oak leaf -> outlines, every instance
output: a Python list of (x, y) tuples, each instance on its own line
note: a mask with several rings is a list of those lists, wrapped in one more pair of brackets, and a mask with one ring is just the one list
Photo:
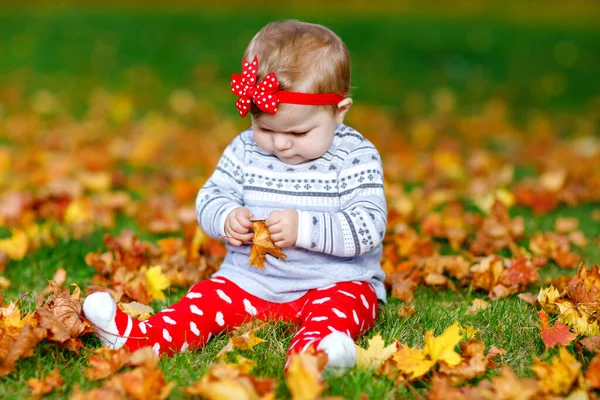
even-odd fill
[(466, 312), (466, 315), (474, 315), (486, 309), (490, 306), (490, 304), (484, 300), (477, 298), (475, 299), (474, 299), (472, 304)]
[(254, 236), (252, 243), (250, 254), (250, 266), (254, 266), (260, 269), (264, 269), (265, 267), (264, 263), (266, 259), (267, 254), (283, 260), (287, 258), (280, 248), (275, 245), (271, 239), (269, 231), (263, 220), (258, 221), (252, 221)]
[(549, 394), (556, 395), (562, 395), (568, 393), (579, 375), (581, 365), (568, 351), (565, 347), (560, 347), (558, 357), (552, 359), (551, 363), (543, 363), (534, 357), (534, 364), (531, 368), (536, 375), (543, 391)]
[(549, 326), (547, 313), (543, 309), (538, 312), (541, 322), (540, 333), (545, 346), (547, 350), (557, 345), (566, 345), (576, 338), (577, 334), (570, 331), (568, 326), (558, 321), (551, 327)]
[(115, 350), (107, 347), (102, 347), (95, 350), (93, 354), (88, 357), (89, 368), (85, 371), (85, 375), (91, 380), (98, 380), (103, 379), (118, 372), (122, 368), (127, 365), (130, 358), (130, 353), (127, 348), (123, 347)]
[(143, 365), (132, 370), (113, 376), (103, 384), (103, 387), (119, 389), (125, 395), (124, 397), (129, 398), (149, 400), (162, 400), (167, 398), (175, 385), (174, 381), (168, 384), (162, 370), (156, 366)]
[(30, 323), (28, 323), (15, 333), (10, 333), (16, 329), (7, 328), (0, 326), (0, 377), (7, 375), (14, 370), (17, 360), (32, 356), (35, 346), (46, 337), (47, 332), (45, 329), (33, 326), (35, 319)]
[(386, 347), (384, 341), (380, 334), (377, 335), (368, 340), (368, 346), (365, 350), (356, 344), (357, 356), (357, 366), (364, 368), (372, 367), (376, 370), (380, 367), (382, 363), (390, 357), (397, 351), (399, 344), (396, 340)]

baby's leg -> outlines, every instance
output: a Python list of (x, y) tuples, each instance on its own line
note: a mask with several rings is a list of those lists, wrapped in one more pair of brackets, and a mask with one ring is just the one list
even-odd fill
[(119, 309), (109, 294), (101, 292), (96, 292), (87, 297), (83, 306), (84, 314), (95, 326), (96, 332), (104, 344), (112, 348), (118, 348), (124, 345), (132, 351), (145, 346), (150, 346), (158, 354), (170, 354), (190, 348), (200, 348), (215, 334), (239, 325), (256, 314), (258, 309), (264, 308), (261, 300), (247, 293), (229, 280), (220, 277), (206, 280), (195, 284), (185, 296), (177, 303), (142, 322), (133, 319)]
[(341, 367), (353, 367), (356, 362), (356, 351), (353, 338), (362, 333), (366, 332), (373, 324), (376, 318), (378, 310), (378, 301), (375, 293), (370, 284), (363, 282), (355, 281), (351, 282), (343, 282), (319, 289), (312, 290), (301, 299), (305, 302), (301, 314), (302, 322), (299, 329), (293, 338), (288, 354), (304, 351), (311, 347), (325, 351), (329, 357), (328, 366)]

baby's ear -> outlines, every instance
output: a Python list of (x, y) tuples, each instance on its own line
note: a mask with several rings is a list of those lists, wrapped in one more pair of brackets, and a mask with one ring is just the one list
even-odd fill
[(337, 104), (337, 108), (335, 116), (336, 122), (338, 124), (344, 123), (343, 122), (346, 114), (352, 106), (353, 102), (351, 98), (345, 98)]

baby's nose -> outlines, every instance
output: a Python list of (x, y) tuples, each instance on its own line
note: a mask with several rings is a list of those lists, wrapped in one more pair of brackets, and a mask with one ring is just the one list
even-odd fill
[(273, 139), (274, 141), (274, 146), (277, 150), (281, 151), (282, 150), (286, 150), (292, 147), (292, 141), (289, 135), (281, 134), (275, 134)]

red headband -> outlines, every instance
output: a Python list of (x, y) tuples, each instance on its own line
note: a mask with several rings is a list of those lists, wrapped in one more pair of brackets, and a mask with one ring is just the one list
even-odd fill
[(343, 94), (315, 94), (296, 92), (291, 92), (279, 90), (279, 85), (276, 76), (274, 72), (267, 74), (260, 82), (256, 83), (256, 78), (258, 67), (258, 60), (256, 55), (251, 64), (243, 59), (242, 66), (242, 75), (236, 74), (232, 74), (232, 92), (239, 97), (235, 104), (242, 118), (246, 116), (253, 102), (263, 111), (272, 114), (276, 114), (280, 102), (284, 103), (304, 105), (332, 105), (337, 104), (344, 99)]

